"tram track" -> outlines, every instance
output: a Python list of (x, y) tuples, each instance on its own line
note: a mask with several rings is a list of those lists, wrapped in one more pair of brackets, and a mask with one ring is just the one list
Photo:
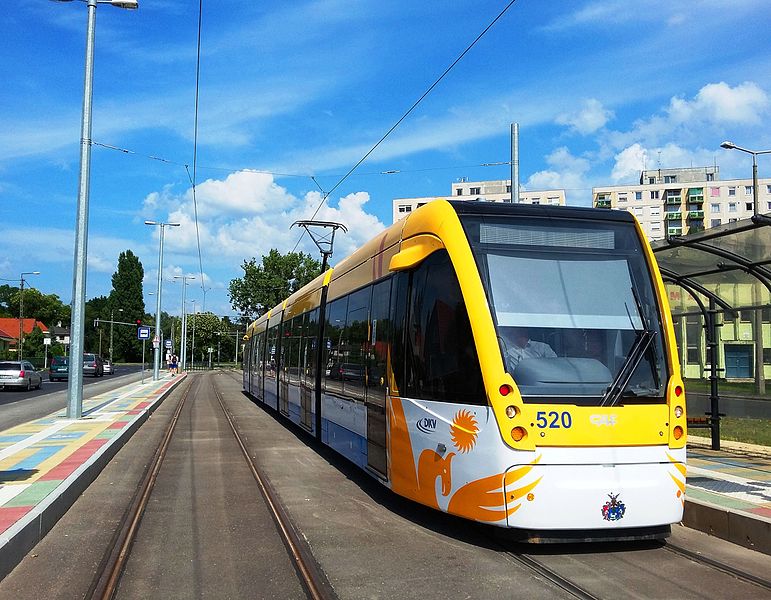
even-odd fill
[(723, 562), (708, 557), (702, 554), (669, 542), (667, 542), (662, 548), (667, 551), (713, 569), (732, 576), (742, 581), (756, 585), (767, 590), (771, 591), (771, 581), (736, 568)]
[(569, 579), (563, 576), (553, 569), (547, 566), (530, 555), (505, 551), (506, 558), (529, 570), (572, 596), (581, 600), (602, 600), (602, 598), (589, 592)]
[[(115, 598), (118, 594), (120, 584), (142, 524), (143, 519), (171, 445), (181, 416), (190, 398), (195, 398), (201, 395), (206, 376), (193, 376), (183, 391), (160, 441), (129, 506), (126, 510), (84, 598), (105, 600)], [(310, 548), (293, 524), (271, 484), (250, 455), (245, 443), (236, 426), (233, 416), (226, 407), (223, 396), (212, 377), (210, 381), (213, 394), (256, 484), (275, 525), (275, 531), (286, 549), (301, 586), (307, 597), (316, 600), (327, 600), (337, 597), (331, 585), (313, 557)]]

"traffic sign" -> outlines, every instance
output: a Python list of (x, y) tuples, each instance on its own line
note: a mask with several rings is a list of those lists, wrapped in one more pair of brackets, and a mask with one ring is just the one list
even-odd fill
[(146, 340), (150, 339), (150, 335), (151, 331), (150, 327), (144, 326), (139, 326), (137, 329), (137, 338), (140, 340)]
[(170, 349), (172, 348), (172, 340), (165, 340), (165, 348)]

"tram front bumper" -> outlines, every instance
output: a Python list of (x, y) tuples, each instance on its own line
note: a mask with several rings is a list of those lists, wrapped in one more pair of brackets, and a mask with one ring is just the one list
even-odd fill
[[(684, 503), (685, 477), (683, 463), (664, 463), (612, 464), (538, 464), (528, 471), (527, 481), (507, 477), (505, 489), (509, 527), (550, 530), (628, 528), (651, 527), (676, 523), (682, 519)], [(514, 473), (524, 465), (516, 465), (509, 470)]]

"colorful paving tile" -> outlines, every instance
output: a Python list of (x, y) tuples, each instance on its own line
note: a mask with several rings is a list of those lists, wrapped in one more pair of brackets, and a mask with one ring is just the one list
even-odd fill
[(90, 460), (165, 393), (177, 381), (165, 380), (127, 386), (118, 392), (114, 391), (83, 401), (83, 419), (75, 421), (66, 419), (66, 410), (0, 433), (0, 533), (5, 531), (41, 503), (69, 477)]

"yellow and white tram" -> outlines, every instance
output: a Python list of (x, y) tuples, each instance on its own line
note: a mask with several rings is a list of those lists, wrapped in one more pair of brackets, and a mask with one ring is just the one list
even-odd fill
[(254, 322), (248, 329), (243, 371), (245, 390), (379, 479), (394, 492), (434, 508), (476, 521), (533, 532), (530, 539), (627, 539), (666, 536), (670, 525), (681, 520), (684, 505), (686, 421), (684, 392), (666, 294), (653, 254), (635, 218), (623, 211), (436, 200), (414, 211)]

